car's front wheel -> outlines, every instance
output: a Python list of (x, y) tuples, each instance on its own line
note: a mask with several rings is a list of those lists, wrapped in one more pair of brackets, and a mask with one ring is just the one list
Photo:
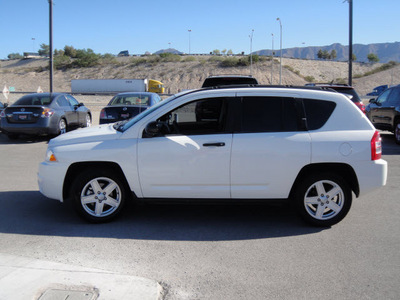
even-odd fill
[(79, 174), (72, 184), (71, 189), (73, 203), (76, 210), (84, 219), (94, 223), (99, 223), (108, 221), (116, 217), (123, 207), (128, 195), (126, 186), (124, 182), (118, 174), (111, 170), (102, 170), (98, 171), (93, 169), (87, 169)]
[(350, 188), (342, 177), (334, 174), (324, 173), (316, 173), (308, 176), (301, 180), (296, 189), (294, 199), (297, 210), (303, 219), (308, 223), (317, 226), (331, 226), (341, 221), (347, 214), (350, 209), (352, 201), (352, 193)]

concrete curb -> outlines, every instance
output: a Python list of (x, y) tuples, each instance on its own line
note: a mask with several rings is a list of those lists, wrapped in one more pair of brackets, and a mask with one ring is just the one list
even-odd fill
[(73, 299), (82, 299), (93, 300), (97, 299), (110, 300), (124, 299), (141, 300), (154, 300), (161, 299), (162, 291), (162, 287), (154, 280), (139, 277), (123, 275), (111, 272), (95, 269), (79, 267), (33, 259), (0, 253), (0, 300), (6, 299), (21, 300), (31, 299), (38, 300), (44, 300), (51, 299), (53, 300), (64, 299), (69, 296)]

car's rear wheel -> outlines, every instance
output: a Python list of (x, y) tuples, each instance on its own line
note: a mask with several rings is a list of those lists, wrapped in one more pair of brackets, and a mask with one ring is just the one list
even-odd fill
[(58, 130), (59, 134), (63, 134), (67, 132), (67, 124), (65, 119), (61, 118), (58, 124)]
[(99, 223), (108, 221), (116, 217), (122, 209), (128, 195), (126, 185), (119, 175), (112, 171), (107, 169), (98, 171), (91, 169), (87, 169), (79, 174), (72, 184), (71, 189), (73, 203), (76, 210), (84, 219), (94, 223)]
[(395, 142), (398, 144), (400, 144), (400, 121), (397, 121), (395, 124), (394, 132)]
[(294, 199), (297, 210), (303, 219), (308, 223), (317, 226), (331, 226), (341, 221), (347, 214), (350, 209), (352, 201), (352, 193), (350, 188), (342, 177), (334, 174), (326, 173), (315, 173), (304, 178), (296, 187)]

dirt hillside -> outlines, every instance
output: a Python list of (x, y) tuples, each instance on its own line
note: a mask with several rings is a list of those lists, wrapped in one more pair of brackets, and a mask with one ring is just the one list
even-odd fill
[[(183, 58), (179, 61), (169, 62), (158, 61), (154, 62), (143, 62), (144, 58), (129, 57), (117, 58), (110, 63), (88, 68), (77, 68), (54, 71), (54, 91), (69, 92), (71, 79), (108, 79), (131, 78), (149, 78), (159, 80), (165, 84), (166, 92), (171, 94), (186, 89), (199, 88), (206, 77), (210, 75), (223, 74), (250, 74), (250, 67), (220, 67), (220, 61), (226, 58), (221, 57), (199, 56), (200, 57)], [(45, 92), (49, 90), (49, 72), (47, 68), (49, 62), (45, 59), (25, 59), (25, 60), (0, 61), (0, 88), (6, 87), (14, 87), (15, 92), (36, 92), (39, 85)], [(311, 78), (315, 82), (325, 82), (338, 81), (347, 82), (348, 66), (347, 62), (291, 59), (283, 58), (282, 83), (286, 85), (303, 85)], [(394, 68), (368, 76), (364, 76), (353, 80), (353, 84), (358, 93), (362, 96), (371, 91), (373, 87), (383, 84), (400, 84), (400, 64)], [(264, 61), (253, 64), (253, 76), (257, 78), (260, 84), (279, 84), (279, 59), (274, 59), (273, 66), (271, 61)], [(377, 68), (382, 64), (353, 63), (353, 76), (360, 75)], [(10, 102), (14, 101), (21, 95), (11, 93)], [(5, 100), (1, 94), (1, 101)]]

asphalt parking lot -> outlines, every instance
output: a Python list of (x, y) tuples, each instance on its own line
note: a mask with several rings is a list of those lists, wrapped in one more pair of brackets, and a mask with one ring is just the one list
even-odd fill
[(389, 173), (386, 187), (355, 200), (348, 216), (340, 223), (330, 228), (314, 228), (304, 225), (296, 215), (284, 205), (226, 207), (220, 206), (161, 206), (151, 205), (143, 207), (128, 206), (122, 217), (112, 223), (95, 225), (86, 223), (78, 218), (71, 209), (60, 203), (46, 198), (39, 193), (36, 178), (37, 164), (44, 159), (47, 143), (45, 138), (34, 139), (25, 137), (15, 141), (10, 141), (0, 133), (0, 229), (1, 253), (65, 264), (78, 267), (97, 268), (123, 275), (138, 276), (158, 281), (165, 288), (164, 299), (400, 299), (400, 235), (397, 230), (400, 226), (400, 146), (395, 144), (391, 134), (382, 132), (383, 144), (383, 158), (389, 162)]

